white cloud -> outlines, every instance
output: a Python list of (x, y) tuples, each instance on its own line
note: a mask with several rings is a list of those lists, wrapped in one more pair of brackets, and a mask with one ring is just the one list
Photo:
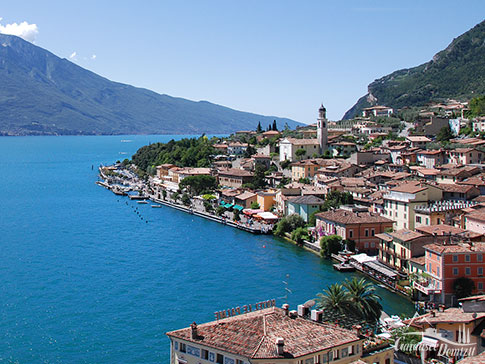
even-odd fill
[(75, 60), (77, 55), (77, 52), (74, 51), (69, 57), (70, 60)]
[[(18, 36), (29, 42), (34, 42), (38, 33), (38, 28), (36, 24), (30, 24), (25, 21), (18, 24), (14, 23), (4, 25), (0, 24), (0, 34), (6, 34)], [(0, 22), (2, 19), (0, 17)]]
[(95, 60), (97, 56), (95, 55), (97, 54), (93, 54), (91, 57), (91, 60)]

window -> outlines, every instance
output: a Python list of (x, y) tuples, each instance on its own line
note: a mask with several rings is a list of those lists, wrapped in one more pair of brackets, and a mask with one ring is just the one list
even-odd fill
[(314, 358), (312, 357), (313, 358), (309, 358), (305, 360), (305, 364), (314, 364)]
[(481, 275), (479, 276), (483, 275), (483, 267), (478, 267), (477, 270), (478, 275)]
[(371, 236), (375, 236), (375, 229), (371, 229)]
[(426, 218), (426, 224), (429, 225), (429, 218)]
[(457, 276), (459, 273), (459, 272), (458, 268), (453, 268), (453, 275)]
[(353, 238), (353, 230), (349, 230), (349, 238)]
[(470, 267), (466, 267), (465, 269), (465, 273), (466, 275), (470, 275), (471, 273), (471, 268)]
[(468, 254), (466, 255), (465, 256), (465, 260), (466, 262), (470, 262), (471, 258), (469, 254)]
[(478, 282), (478, 290), (482, 291), (483, 289), (483, 283), (482, 282)]
[(345, 348), (341, 349), (341, 357), (344, 358), (348, 356), (348, 348)]
[(208, 350), (202, 349), (201, 350), (201, 358), (207, 360), (209, 359), (209, 354)]
[(365, 229), (365, 236), (368, 237), (369, 235), (369, 230), (367, 229)]
[(417, 223), (421, 223), (421, 217), (420, 216), (416, 216), (416, 221)]
[(236, 359), (236, 364), (244, 364), (244, 362), (242, 360), (238, 359)]
[(186, 351), (186, 344), (184, 343), (180, 343), (180, 352), (181, 352), (185, 353)]
[(458, 256), (457, 255), (453, 255), (453, 262), (458, 262)]
[(437, 267), (437, 276), (440, 277), (440, 267)]
[(218, 353), (216, 357), (216, 363), (220, 364), (224, 364), (224, 357), (223, 355)]
[(477, 254), (477, 260), (478, 262), (482, 262), (483, 260), (483, 255), (481, 254)]

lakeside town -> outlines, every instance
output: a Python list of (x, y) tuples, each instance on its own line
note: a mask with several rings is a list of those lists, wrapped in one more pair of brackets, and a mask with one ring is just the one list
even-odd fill
[[(334, 268), (343, 272), (357, 270), (376, 283), (413, 301), (418, 315), (411, 318), (387, 317), (353, 317), (349, 311), (329, 306), (328, 300), (345, 291), (337, 283), (329, 288), (325, 299), (319, 304), (312, 301), (298, 306), (294, 312), (287, 305), (277, 309), (273, 302), (256, 305), (255, 309), (229, 309), (217, 315), (215, 321), (168, 333), (171, 338), (172, 363), (214, 362), (228, 364), (253, 362), (304, 363), (391, 363), (396, 362), (481, 363), (485, 358), (485, 284), (483, 256), (485, 252), (485, 117), (470, 115), (468, 103), (450, 100), (418, 110), (397, 110), (384, 106), (366, 108), (360, 117), (340, 122), (328, 121), (323, 104), (318, 110), (317, 123), (293, 130), (273, 124), (248, 131), (239, 131), (228, 137), (205, 137), (143, 147), (130, 160), (120, 161), (114, 165), (100, 167), (100, 185), (154, 208), (167, 206), (255, 234), (273, 234), (336, 262)], [(345, 280), (344, 286), (350, 293), (353, 282)], [(244, 328), (245, 335), (236, 334)]]

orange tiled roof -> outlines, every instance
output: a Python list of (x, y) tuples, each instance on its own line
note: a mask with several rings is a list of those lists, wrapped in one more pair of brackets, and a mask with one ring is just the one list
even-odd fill
[(253, 312), (198, 325), (198, 335), (197, 339), (192, 339), (191, 328), (186, 328), (166, 333), (170, 336), (246, 357), (256, 359), (274, 359), (284, 357), (278, 355), (275, 344), (277, 338), (284, 338), (284, 356), (299, 357), (341, 345), (357, 342), (360, 338), (351, 331), (333, 325), (311, 321), (300, 317), (294, 318), (285, 315), (283, 310), (279, 308), (269, 308)]

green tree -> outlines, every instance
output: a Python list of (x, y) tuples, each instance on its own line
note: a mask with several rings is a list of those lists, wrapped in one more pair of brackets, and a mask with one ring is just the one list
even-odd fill
[(317, 308), (327, 311), (332, 314), (339, 313), (347, 313), (350, 309), (350, 303), (348, 295), (345, 289), (342, 284), (336, 283), (326, 289), (321, 293), (317, 293), (316, 304)]
[(309, 178), (308, 177), (302, 178), (304, 177), (300, 178), (298, 182), (300, 183), (307, 184), (311, 184), (311, 182)]
[(216, 210), (216, 214), (217, 216), (221, 216), (223, 215), (225, 211), (224, 207), (220, 206), (219, 207), (218, 206)]
[(262, 129), (261, 124), (262, 123), (258, 122), (258, 127), (257, 125), (256, 131), (258, 134), (262, 132)]
[(294, 231), (295, 230), (300, 227), (304, 227), (305, 226), (305, 222), (302, 217), (297, 214), (293, 214), (282, 218), (276, 225), (276, 227), (274, 231), (274, 234), (278, 236), (284, 236), (285, 233)]
[(259, 209), (260, 207), (259, 203), (255, 201), (254, 201), (252, 202), (251, 203), (251, 209)]
[(210, 190), (214, 190), (217, 186), (217, 180), (215, 177), (207, 175), (197, 175), (195, 176), (189, 176), (184, 178), (179, 184), (179, 188), (184, 188), (188, 187), (191, 194), (196, 195), (200, 194), (203, 191)]
[(272, 130), (274, 131), (278, 131), (276, 120), (273, 121)]
[(300, 227), (292, 231), (291, 238), (294, 241), (299, 245), (303, 245), (304, 241), (309, 239), (308, 231), (307, 229), (303, 227)]
[(236, 221), (240, 221), (240, 211), (237, 209), (234, 210), (233, 220)]
[(354, 252), (355, 252), (356, 244), (357, 243), (353, 240), (349, 239), (345, 239), (343, 242), (343, 243), (347, 248), (347, 250)]
[(181, 200), (182, 202), (185, 206), (189, 206), (191, 203), (191, 201), (189, 195), (186, 193), (185, 192), (182, 196)]
[(266, 169), (264, 165), (259, 163), (258, 162), (255, 166), (254, 175), (253, 174), (252, 184), (254, 187), (254, 189), (261, 189), (265, 188), (267, 184), (265, 178), (265, 173)]
[(485, 95), (484, 95), (473, 98), (469, 102), (469, 106), (468, 104), (469, 109), (468, 116), (470, 117), (474, 117), (485, 116)]
[(286, 159), (280, 163), (280, 167), (283, 169), (288, 169), (290, 167), (291, 163), (291, 161)]
[(321, 248), (320, 252), (321, 256), (326, 257), (330, 257), (332, 253), (333, 254), (337, 254), (342, 248), (342, 239), (340, 236), (336, 235), (331, 235), (327, 236), (323, 236), (320, 240), (320, 248)]
[(299, 159), (300, 161), (305, 154), (306, 156), (306, 150), (302, 148), (296, 150), (295, 154)]
[(368, 322), (375, 322), (379, 320), (382, 309), (380, 302), (381, 298), (377, 295), (375, 286), (371, 283), (365, 280), (365, 278), (357, 279), (355, 277), (351, 280), (346, 279), (343, 285), (348, 290), (348, 298), (353, 309), (358, 311), (360, 316), (364, 318)]
[(449, 128), (449, 125), (442, 127), (438, 134), (436, 139), (440, 142), (447, 142), (454, 137), (450, 127)]
[(410, 355), (416, 355), (416, 348), (418, 348), (418, 344), (422, 341), (422, 336), (421, 332), (410, 326), (405, 326), (393, 330), (392, 333), (391, 341), (393, 341), (394, 345), (400, 349), (398, 350)]
[(455, 295), (458, 299), (467, 297), (471, 296), (472, 293), (475, 288), (475, 286), (474, 281), (466, 277), (461, 277), (456, 279), (455, 279), (453, 283), (453, 290)]
[(256, 154), (256, 149), (252, 146), (250, 145), (249, 144), (243, 154), (244, 159), (245, 158), (249, 158), (253, 155)]
[(165, 200), (167, 196), (167, 191), (166, 190), (162, 190), (163, 201), (164, 200)]

